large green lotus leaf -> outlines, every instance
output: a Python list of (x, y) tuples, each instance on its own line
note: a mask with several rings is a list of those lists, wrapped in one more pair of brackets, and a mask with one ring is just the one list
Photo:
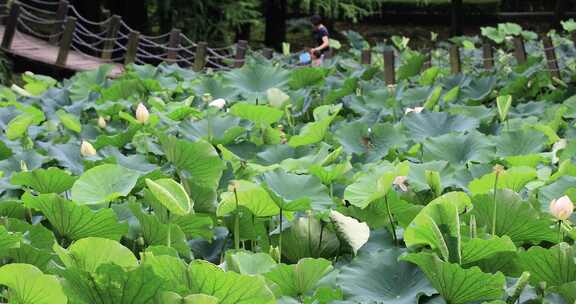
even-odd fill
[(426, 245), (439, 251), (443, 259), (461, 263), (461, 244), (460, 221), (459, 214), (470, 208), (471, 204), (470, 198), (464, 192), (449, 192), (435, 199), (422, 209), (405, 231), (404, 236), (405, 243), (409, 247), (419, 245)]
[(61, 109), (56, 112), (56, 114), (64, 127), (77, 133), (81, 133), (82, 129), (82, 126), (80, 120), (74, 115), (67, 112), (62, 109)]
[(43, 249), (39, 249), (25, 243), (21, 243), (19, 248), (14, 248), (9, 250), (7, 256), (11, 261), (11, 263), (16, 263), (29, 264), (34, 266), (38, 268), (43, 271), (49, 270), (48, 266), (55, 256), (52, 250)]
[(504, 275), (500, 273), (494, 274), (483, 273), (478, 267), (464, 269), (459, 265), (441, 261), (435, 254), (425, 253), (417, 253), (401, 257), (401, 260), (411, 262), (419, 266), (426, 275), (436, 290), (440, 293), (447, 303), (459, 304), (463, 304), (480, 301), (499, 299), (504, 295), (504, 289), (506, 284)]
[(295, 148), (301, 146), (313, 144), (317, 143), (323, 140), (332, 122), (338, 115), (343, 105), (339, 104), (337, 105), (327, 105), (318, 107), (314, 109), (314, 114), (315, 122), (306, 124), (300, 131), (299, 134), (291, 137), (288, 143), (289, 146)]
[(403, 64), (399, 67), (397, 72), (398, 74), (398, 80), (403, 80), (418, 75), (422, 70), (422, 65), (426, 62), (427, 56), (421, 53), (417, 52), (408, 53), (404, 56), (404, 60)]
[(97, 150), (106, 146), (113, 146), (119, 148), (123, 148), (126, 144), (130, 143), (139, 130), (142, 128), (143, 124), (133, 124), (125, 131), (119, 131), (118, 133), (111, 135), (107, 135), (103, 134), (98, 136), (94, 142), (94, 146)]
[(428, 139), (424, 141), (424, 146), (423, 157), (425, 161), (430, 161), (445, 160), (454, 165), (469, 162), (489, 162), (494, 156), (494, 147), (490, 140), (485, 136), (477, 132), (465, 134), (447, 134), (437, 137)]
[(354, 303), (370, 303), (383, 302), (393, 304), (409, 304), (418, 302), (418, 298), (422, 295), (433, 295), (435, 291), (430, 284), (422, 272), (414, 265), (410, 263), (398, 260), (403, 251), (399, 249), (388, 249), (362, 253), (351, 261), (351, 263), (341, 268), (336, 277), (336, 285), (341, 288), (344, 293), (347, 300)]
[(357, 176), (353, 183), (347, 186), (344, 193), (344, 199), (349, 201), (353, 205), (360, 208), (366, 208), (371, 203), (378, 199), (383, 198), (392, 186), (392, 183), (397, 176), (407, 176), (409, 168), (407, 162), (399, 164), (396, 168), (389, 164), (385, 163), (369, 168)]
[(304, 211), (311, 207), (316, 210), (324, 210), (328, 208), (332, 205), (332, 201), (328, 194), (328, 189), (320, 181), (317, 177), (310, 175), (303, 175), (288, 173), (280, 169), (279, 169), (262, 174), (263, 185), (279, 208), (288, 211)]
[(61, 193), (71, 188), (76, 179), (76, 178), (61, 169), (54, 167), (46, 169), (36, 169), (32, 171), (25, 171), (12, 174), (11, 183), (14, 184), (28, 187), (40, 193)]
[(4, 226), (8, 231), (22, 236), (21, 245), (26, 244), (30, 244), (36, 248), (45, 249), (52, 249), (53, 244), (55, 243), (55, 239), (54, 235), (52, 231), (39, 224), (33, 225), (25, 221), (11, 218), (9, 218), (4, 220)]
[(282, 295), (295, 297), (304, 294), (313, 289), (320, 279), (321, 279), (333, 269), (332, 264), (329, 260), (321, 259), (305, 258), (298, 261), (298, 263), (294, 265), (279, 264), (269, 272), (263, 275), (269, 280), (277, 284), (281, 290)]
[(190, 188), (189, 193), (191, 199), (194, 203), (196, 210), (203, 209), (211, 209), (216, 197), (216, 191), (226, 163), (221, 159), (213, 146), (209, 143), (202, 140), (194, 142), (184, 140), (180, 140), (172, 136), (167, 136), (160, 139), (167, 159), (179, 170), (186, 171), (183, 175), (187, 181), (182, 183), (187, 183)]
[(216, 213), (219, 216), (223, 216), (236, 210), (237, 205), (245, 207), (251, 211), (255, 216), (264, 217), (276, 215), (278, 214), (280, 210), (270, 195), (262, 186), (248, 181), (241, 180), (239, 181), (234, 181), (236, 184), (238, 203), (236, 199), (234, 192), (226, 192), (221, 195), (221, 200)]
[(245, 132), (245, 129), (242, 125), (239, 118), (228, 115), (221, 115), (217, 116), (213, 116), (207, 117), (201, 120), (195, 121), (184, 122), (181, 127), (185, 137), (195, 141), (202, 139), (208, 141), (215, 145), (220, 145), (218, 144), (226, 145), (231, 143), (239, 136)]
[(77, 240), (88, 237), (97, 237), (106, 238), (119, 241), (122, 236), (128, 232), (128, 225), (125, 223), (119, 223), (115, 212), (111, 209), (102, 209), (95, 212), (86, 206), (78, 205), (55, 194), (46, 194), (35, 196), (25, 193), (22, 198), (27, 207), (40, 211), (48, 220), (59, 236), (64, 237), (69, 240)]
[(317, 164), (313, 165), (308, 168), (309, 172), (319, 178), (324, 185), (330, 185), (335, 181), (341, 178), (348, 172), (353, 168), (349, 161), (344, 161), (346, 162), (331, 165), (324, 167)]
[(322, 68), (316, 67), (302, 67), (304, 68), (293, 69), (290, 74), (290, 80), (289, 85), (291, 89), (296, 90), (312, 86), (319, 85), (323, 84), (325, 78), (327, 74), (327, 70)]
[(403, 119), (403, 123), (411, 136), (417, 140), (422, 140), (431, 137), (439, 136), (453, 132), (463, 132), (477, 129), (479, 125), (479, 121), (472, 118), (459, 115), (450, 115), (444, 112), (429, 112), (413, 113), (415, 112), (407, 114)]
[(156, 275), (165, 280), (172, 286), (172, 290), (180, 292), (187, 292), (188, 288), (187, 284), (188, 276), (188, 270), (187, 272), (188, 265), (181, 259), (177, 256), (161, 255), (156, 255), (149, 252), (141, 253), (142, 257), (141, 261), (142, 265), (150, 266), (156, 274)]
[(335, 228), (341, 236), (348, 244), (352, 249), (355, 254), (369, 239), (370, 235), (370, 229), (368, 225), (364, 222), (360, 222), (356, 219), (351, 217), (346, 216), (337, 211), (331, 210), (330, 213), (330, 218), (334, 224)]
[(547, 138), (543, 133), (536, 130), (531, 130), (523, 129), (521, 130), (516, 130), (504, 132), (500, 135), (495, 137), (494, 141), (496, 144), (497, 155), (501, 156), (515, 156), (539, 153), (543, 151), (547, 144)]
[(186, 242), (186, 236), (178, 224), (176, 224), (177, 220), (174, 220), (175, 223), (170, 225), (164, 224), (159, 220), (158, 216), (144, 213), (141, 209), (140, 205), (134, 203), (129, 205), (129, 207), (133, 215), (137, 218), (140, 225), (140, 232), (147, 246), (167, 245), (168, 241), (168, 232), (170, 228), (170, 247), (175, 248), (182, 257), (190, 257), (190, 249)]
[(5, 254), (8, 249), (20, 247), (20, 243), (22, 239), (22, 235), (19, 233), (14, 233), (7, 230), (4, 226), (0, 226), (0, 254)]
[[(536, 169), (528, 167), (513, 167), (500, 173), (498, 180), (497, 189), (509, 189), (519, 193), (527, 183), (537, 178), (537, 173)], [(496, 173), (492, 172), (478, 179), (474, 179), (468, 186), (471, 195), (484, 194), (494, 190), (494, 185), (496, 181)]]
[(280, 88), (289, 81), (289, 72), (281, 68), (263, 64), (248, 64), (239, 69), (233, 70), (224, 76), (229, 83), (231, 87), (238, 89), (242, 94), (248, 97), (254, 97), (261, 96), (260, 100), (265, 100), (266, 91), (271, 88)]
[(541, 282), (546, 282), (546, 287), (559, 287), (565, 284), (576, 280), (576, 267), (574, 250), (568, 243), (561, 243), (551, 248), (547, 249), (537, 246), (532, 247), (526, 251), (518, 253), (518, 260), (523, 269), (531, 273), (530, 281), (535, 285)]
[(448, 169), (448, 162), (444, 161), (430, 161), (432, 162), (418, 163), (410, 163), (410, 170), (407, 181), (410, 188), (416, 192), (427, 190), (431, 190), (426, 178), (426, 171), (432, 171), (439, 172), (441, 180), (441, 188), (447, 187), (446, 183), (449, 179), (450, 171), (452, 171)]
[(152, 268), (147, 265), (126, 269), (118, 265), (108, 263), (100, 265), (94, 272), (89, 273), (77, 268), (69, 268), (65, 270), (60, 270), (59, 274), (65, 279), (64, 284), (65, 291), (70, 299), (72, 303), (96, 303), (100, 304), (113, 303), (128, 303), (151, 304), (158, 303), (154, 300), (160, 296), (161, 292), (170, 288), (163, 279), (156, 275)]
[(215, 99), (218, 98), (222, 98), (227, 100), (234, 96), (236, 90), (230, 86), (226, 80), (220, 78), (219, 75), (216, 75), (211, 77), (202, 77), (193, 87), (194, 91), (198, 93), (198, 95), (209, 94)]
[(366, 161), (375, 161), (381, 159), (388, 154), (389, 150), (405, 145), (407, 139), (400, 126), (395, 126), (390, 123), (375, 124), (370, 128), (367, 123), (360, 121), (355, 122), (343, 124), (340, 128), (335, 131), (335, 136), (347, 153), (363, 154), (367, 154)]
[(191, 263), (188, 269), (189, 275), (189, 288), (192, 293), (200, 293), (210, 295), (218, 298), (221, 304), (272, 304), (276, 303), (275, 298), (272, 292), (267, 286), (264, 278), (257, 276), (243, 275), (233, 272), (225, 272), (217, 266), (205, 261), (197, 260)]
[(110, 164), (104, 164), (90, 169), (82, 174), (76, 181), (72, 187), (71, 192), (71, 197), (73, 201), (82, 204), (101, 204), (110, 202), (129, 194), (136, 184), (139, 174), (133, 171), (118, 165)]
[(558, 287), (554, 287), (550, 289), (553, 291), (558, 293), (562, 296), (566, 303), (572, 303), (576, 302), (576, 281), (571, 281), (573, 282), (566, 283)]
[[(557, 241), (558, 237), (554, 230), (549, 226), (553, 223), (549, 219), (540, 218), (538, 211), (534, 210), (528, 202), (523, 202), (518, 195), (510, 190), (498, 190), (496, 196), (496, 235), (501, 236), (508, 236), (516, 243), (538, 243), (541, 241)], [(494, 210), (494, 196), (492, 192), (488, 194), (476, 195), (472, 198), (474, 207), (471, 213), (475, 215), (478, 227), (484, 227), (487, 231), (491, 231), (492, 227)]]
[(10, 291), (8, 294), (9, 303), (30, 304), (66, 304), (68, 300), (57, 277), (56, 276), (43, 274), (39, 269), (31, 265), (15, 263), (0, 267), (0, 284), (8, 287)]
[(42, 165), (48, 158), (39, 153), (34, 150), (28, 150), (18, 153), (16, 153), (9, 158), (4, 160), (0, 161), (0, 171), (3, 171), (3, 176), (9, 177), (14, 172), (18, 172), (22, 171), (22, 163), (26, 164), (28, 170), (34, 170), (40, 168)]
[(206, 214), (186, 214), (188, 215), (178, 217), (172, 220), (171, 221), (180, 227), (185, 234), (188, 239), (199, 238), (212, 239), (213, 233), (214, 224), (212, 219), (212, 215)]
[(284, 112), (275, 108), (270, 107), (265, 105), (257, 105), (241, 102), (239, 102), (230, 108), (230, 113), (236, 116), (250, 121), (260, 126), (268, 126), (279, 121), (282, 117)]
[(27, 132), (29, 127), (33, 125), (37, 125), (45, 120), (45, 116), (43, 112), (32, 106), (30, 106), (20, 109), (24, 112), (20, 114), (13, 118), (8, 124), (5, 130), (7, 140), (14, 140), (20, 138)]
[(13, 155), (13, 154), (12, 150), (8, 147), (4, 141), (0, 141), (0, 161), (3, 160), (7, 159)]
[(72, 174), (77, 175), (81, 175), (84, 169), (83, 162), (83, 158), (80, 153), (80, 144), (78, 143), (54, 144), (50, 143), (38, 142), (38, 146), (46, 151), (48, 156), (57, 161), (60, 166), (69, 170)]
[(481, 101), (488, 97), (492, 92), (497, 82), (497, 77), (493, 76), (487, 76), (485, 77), (476, 77), (472, 78), (470, 82), (466, 85), (461, 88), (460, 92), (460, 98), (464, 100)]
[(326, 228), (320, 221), (313, 217), (298, 217), (292, 221), (289, 229), (285, 229), (282, 233), (282, 255), (291, 262), (296, 263), (301, 259), (307, 257), (313, 257), (332, 258), (338, 251), (340, 247), (340, 243), (338, 238), (335, 233)]
[(268, 254), (260, 252), (259, 253), (255, 253), (248, 251), (237, 251), (233, 252), (229, 251), (226, 254), (226, 264), (227, 270), (231, 270), (237, 272), (241, 274), (250, 275), (254, 275), (263, 274), (267, 273), (277, 266), (277, 264), (273, 258)]
[(154, 180), (146, 179), (146, 184), (158, 202), (159, 202), (171, 212), (177, 215), (183, 216), (189, 213), (192, 207), (192, 203), (185, 190), (182, 185), (169, 178), (167, 179), (162, 179)]
[(53, 248), (64, 265), (69, 268), (74, 267), (80, 270), (92, 273), (96, 271), (100, 265), (111, 263), (126, 268), (138, 266), (138, 261), (131, 251), (116, 241), (108, 239), (92, 237), (88, 237), (77, 241), (66, 249), (62, 248), (58, 244), (54, 244)]
[(463, 242), (462, 249), (462, 264), (464, 265), (476, 262), (493, 257), (504, 252), (515, 252), (516, 248), (513, 242), (508, 236), (498, 237), (487, 239), (474, 238)]

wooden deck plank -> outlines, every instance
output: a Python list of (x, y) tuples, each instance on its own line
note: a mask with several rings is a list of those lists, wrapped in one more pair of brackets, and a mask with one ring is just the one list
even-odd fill
[[(59, 48), (45, 41), (23, 33), (18, 31), (15, 36), (10, 49), (6, 51), (15, 55), (21, 56), (35, 61), (52, 65), (55, 65), (56, 59), (58, 55)], [(99, 58), (87, 55), (71, 50), (68, 56), (65, 68), (77, 71), (83, 71), (94, 70), (103, 64), (111, 64)], [(112, 77), (119, 76), (124, 70), (123, 65), (119, 64), (113, 63), (114, 67), (110, 73)], [(3, 36), (5, 27), (0, 24), (0, 42)]]

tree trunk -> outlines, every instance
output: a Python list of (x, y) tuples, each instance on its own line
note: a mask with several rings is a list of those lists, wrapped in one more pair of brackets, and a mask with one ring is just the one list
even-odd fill
[(463, 0), (451, 0), (451, 35), (454, 36), (459, 36), (463, 34), (462, 24), (463, 14)]
[(266, 0), (265, 9), (265, 44), (270, 47), (272, 47), (279, 51), (281, 50), (282, 46), (282, 42), (285, 42), (286, 38), (286, 24), (287, 4), (287, 0)]
[(250, 41), (252, 27), (251, 24), (247, 23), (249, 24), (244, 24), (237, 29), (236, 32), (235, 38), (236, 41), (243, 40)]

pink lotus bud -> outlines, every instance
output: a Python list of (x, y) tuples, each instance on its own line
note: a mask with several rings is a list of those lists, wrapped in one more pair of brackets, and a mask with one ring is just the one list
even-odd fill
[(574, 206), (572, 202), (569, 197), (565, 195), (565, 196), (562, 197), (551, 201), (549, 208), (552, 215), (559, 220), (564, 220), (568, 219), (573, 212), (574, 208)]
[(398, 176), (394, 179), (393, 184), (394, 185), (400, 188), (401, 191), (406, 192), (408, 191), (408, 188), (406, 184), (405, 183), (407, 179), (407, 176)]

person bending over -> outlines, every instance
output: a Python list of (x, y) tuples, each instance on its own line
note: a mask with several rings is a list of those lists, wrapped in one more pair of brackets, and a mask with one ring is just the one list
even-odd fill
[(329, 41), (329, 33), (326, 27), (322, 23), (322, 18), (317, 15), (313, 15), (310, 20), (313, 26), (313, 34), (314, 40), (317, 46), (311, 49), (310, 52), (312, 60), (313, 65), (320, 65), (322, 62), (325, 56), (330, 50)]

